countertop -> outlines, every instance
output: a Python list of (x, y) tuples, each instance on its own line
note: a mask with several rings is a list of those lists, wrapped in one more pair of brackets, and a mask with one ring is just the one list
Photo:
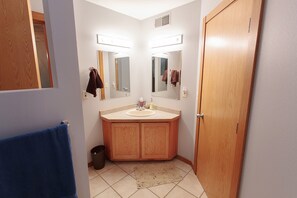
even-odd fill
[(148, 116), (131, 116), (126, 114), (127, 111), (136, 109), (135, 107), (131, 108), (131, 104), (130, 106), (118, 108), (112, 110), (100, 111), (100, 117), (105, 120), (110, 121), (165, 121), (178, 119), (180, 116), (180, 111), (178, 110), (174, 110), (160, 107), (156, 107), (155, 111), (154, 109), (155, 114)]

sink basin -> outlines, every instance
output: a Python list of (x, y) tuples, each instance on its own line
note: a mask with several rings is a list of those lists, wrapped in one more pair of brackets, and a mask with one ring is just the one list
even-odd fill
[(155, 114), (155, 111), (147, 109), (141, 111), (134, 109), (132, 110), (130, 110), (126, 112), (127, 115), (132, 116), (139, 117), (143, 117), (150, 116)]

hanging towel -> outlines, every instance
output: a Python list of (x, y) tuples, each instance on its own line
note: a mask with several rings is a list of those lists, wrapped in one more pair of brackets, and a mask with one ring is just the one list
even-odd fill
[(3, 140), (0, 140), (0, 197), (7, 198), (77, 198), (70, 146), (69, 138), (67, 130), (67, 125), (59, 125), (59, 126), (39, 132), (23, 135)]
[(176, 85), (179, 81), (179, 72), (176, 70), (172, 70), (171, 73), (171, 84), (175, 86), (176, 86)]
[(163, 74), (162, 81), (164, 81), (167, 85), (167, 79), (168, 73), (167, 69), (166, 69)]
[(99, 88), (103, 88), (103, 84), (101, 79), (99, 75), (97, 70), (94, 68), (92, 69), (91, 70), (89, 76), (90, 77), (89, 80), (86, 91), (89, 93), (93, 94), (94, 98), (95, 97), (97, 96), (96, 89)]

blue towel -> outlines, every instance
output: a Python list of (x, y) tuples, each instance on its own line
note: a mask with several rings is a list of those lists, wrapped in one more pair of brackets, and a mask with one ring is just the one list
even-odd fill
[(74, 174), (72, 162), (69, 138), (67, 128), (67, 126), (63, 124), (53, 128), (42, 131), (15, 137), (3, 140), (0, 140), (0, 197), (7, 198), (77, 198), (76, 191)]

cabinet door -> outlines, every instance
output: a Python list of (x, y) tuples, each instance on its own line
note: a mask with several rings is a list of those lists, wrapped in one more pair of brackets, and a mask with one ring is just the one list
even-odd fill
[(164, 159), (168, 158), (169, 142), (169, 124), (167, 123), (142, 123), (141, 126), (141, 142), (142, 144), (141, 149), (142, 159)]
[(140, 155), (140, 145), (139, 138), (140, 140), (139, 124), (137, 123), (113, 123), (112, 126), (112, 158), (115, 160), (128, 160), (139, 159)]

